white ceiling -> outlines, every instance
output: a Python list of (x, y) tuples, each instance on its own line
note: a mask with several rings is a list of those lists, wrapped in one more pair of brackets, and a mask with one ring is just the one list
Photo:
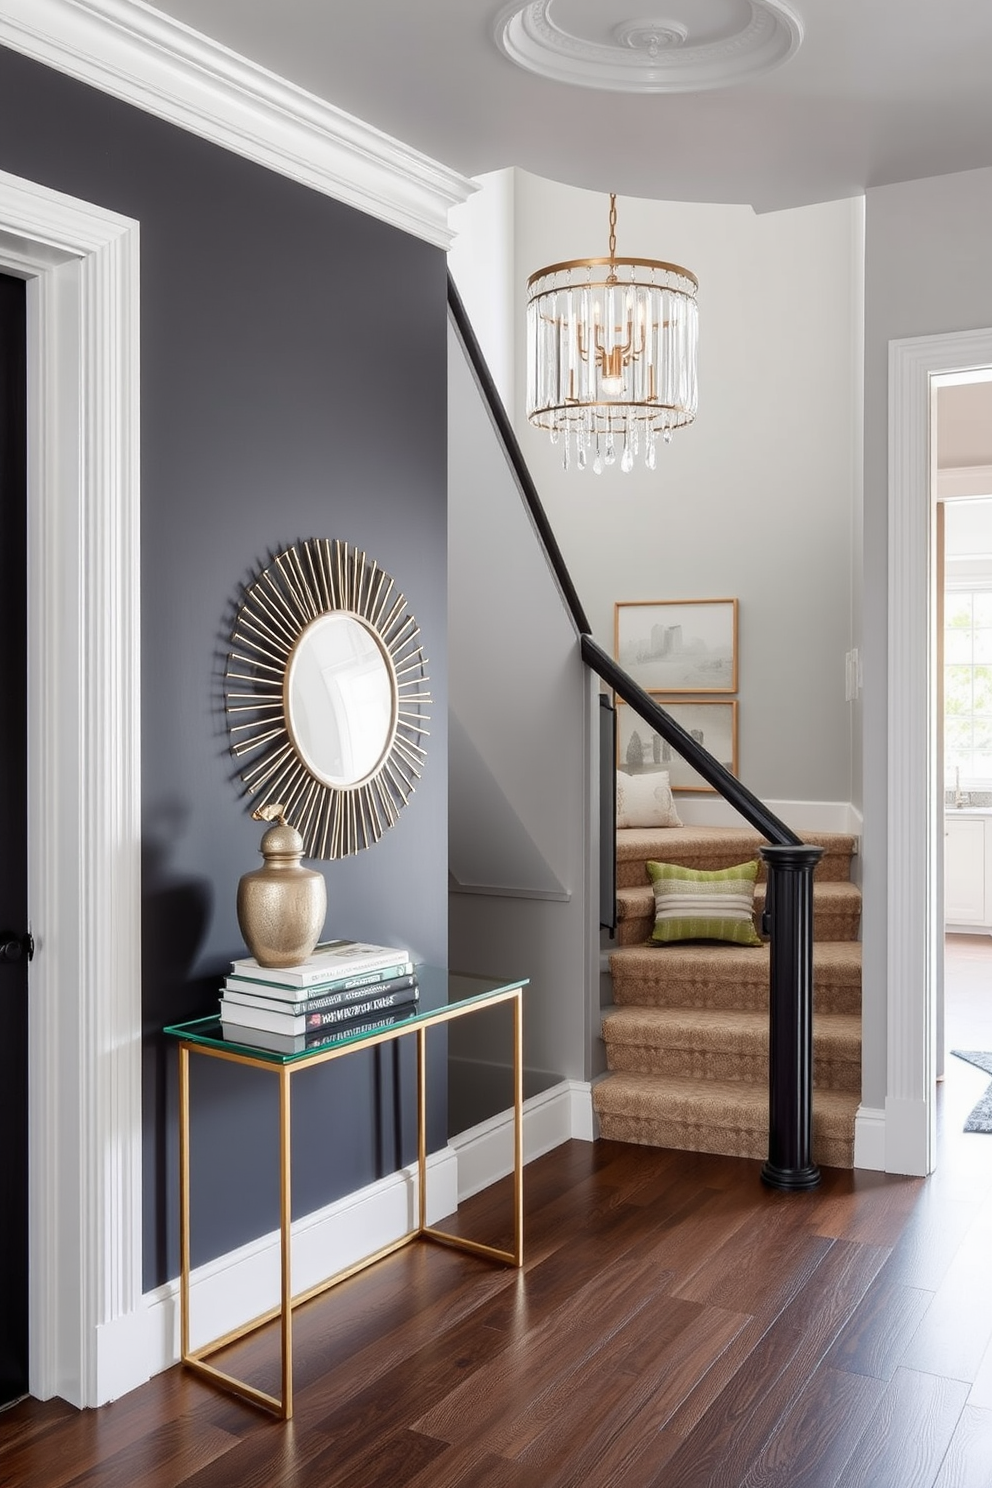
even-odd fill
[[(764, 76), (705, 91), (661, 94), (608, 91), (543, 78), (509, 60), (495, 43), (497, 23), (508, 7), (499, 0), (160, 0), (157, 9), (467, 176), (513, 165), (572, 185), (655, 199), (751, 203), (759, 211), (858, 194), (868, 187), (992, 164), (992, 0), (787, 0), (803, 37), (794, 54)], [(625, 23), (683, 28), (691, 42), (732, 37), (751, 12), (750, 0), (550, 0), (549, 18), (589, 40), (608, 38)], [(786, 0), (756, 0), (785, 10)]]

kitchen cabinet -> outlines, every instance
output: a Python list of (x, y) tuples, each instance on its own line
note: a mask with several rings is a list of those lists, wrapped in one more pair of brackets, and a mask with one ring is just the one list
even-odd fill
[(992, 825), (989, 811), (956, 810), (945, 815), (944, 887), (946, 925), (976, 928), (992, 928), (992, 871), (989, 860), (992, 843)]

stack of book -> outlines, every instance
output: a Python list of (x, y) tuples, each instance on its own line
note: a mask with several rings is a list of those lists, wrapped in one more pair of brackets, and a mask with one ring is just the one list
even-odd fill
[(221, 992), (220, 1013), (225, 1037), (249, 1046), (290, 1053), (338, 1042), (353, 1036), (358, 1029), (385, 1028), (410, 1017), (416, 1008), (420, 993), (409, 951), (361, 942), (338, 940), (319, 944), (307, 961), (289, 968), (265, 968), (250, 957), (234, 960)]

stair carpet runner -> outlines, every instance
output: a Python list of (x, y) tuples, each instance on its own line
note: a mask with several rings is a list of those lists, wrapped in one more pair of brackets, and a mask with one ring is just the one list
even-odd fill
[[(610, 956), (614, 1005), (604, 1013), (602, 1028), (609, 1073), (594, 1087), (594, 1102), (603, 1138), (677, 1149), (765, 1159), (768, 1154), (768, 948), (694, 942), (661, 945), (649, 942), (654, 920), (654, 893), (645, 865), (650, 859), (708, 871), (755, 859), (764, 840), (754, 830), (688, 827), (657, 829), (617, 829), (618, 945)], [(825, 848), (814, 874), (814, 1076), (812, 1157), (821, 1166), (853, 1167), (855, 1117), (861, 1090), (861, 998), (860, 891), (849, 879), (856, 838), (843, 834), (801, 831), (804, 841)], [(764, 907), (765, 871), (762, 864), (755, 895), (756, 927)]]

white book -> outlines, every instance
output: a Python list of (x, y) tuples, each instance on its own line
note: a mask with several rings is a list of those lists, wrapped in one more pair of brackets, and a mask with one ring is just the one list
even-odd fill
[(232, 961), (232, 970), (236, 975), (296, 987), (306, 987), (400, 964), (411, 959), (409, 949), (346, 940), (336, 940), (319, 944), (307, 960), (295, 966), (282, 968), (262, 967), (252, 956)]

